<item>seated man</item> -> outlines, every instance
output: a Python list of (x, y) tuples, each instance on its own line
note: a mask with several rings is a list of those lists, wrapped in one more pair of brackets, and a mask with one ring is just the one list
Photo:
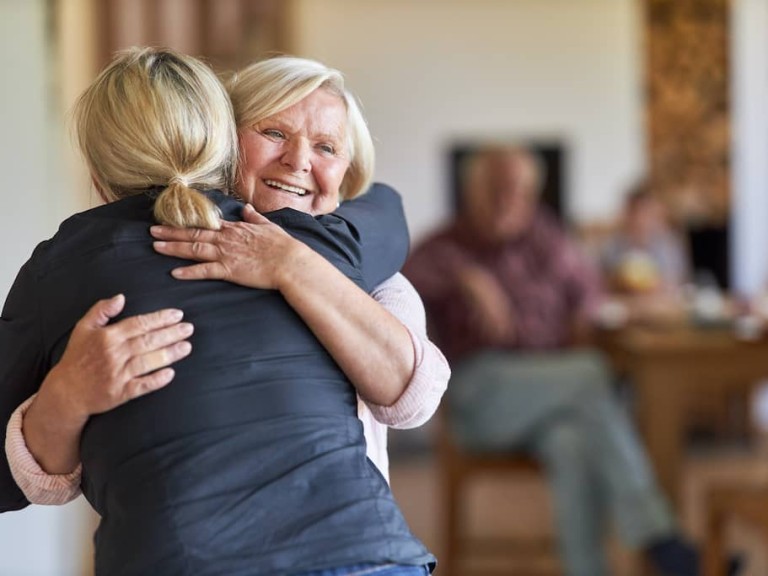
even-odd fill
[(454, 432), (462, 446), (479, 451), (527, 451), (541, 460), (547, 471), (554, 497), (562, 556), (568, 576), (601, 576), (609, 573), (602, 547), (605, 528), (611, 519), (626, 545), (643, 550), (660, 574), (679, 576), (699, 575), (698, 554), (682, 537), (631, 426), (611, 391), (611, 375), (598, 352), (579, 346), (588, 342), (590, 323), (601, 297), (599, 275), (538, 199), (543, 172), (537, 159), (522, 149), (490, 149), (470, 158), (463, 173), (460, 215), (416, 247), (404, 271), (423, 297), (435, 336), (452, 365), (453, 373), (447, 395)]

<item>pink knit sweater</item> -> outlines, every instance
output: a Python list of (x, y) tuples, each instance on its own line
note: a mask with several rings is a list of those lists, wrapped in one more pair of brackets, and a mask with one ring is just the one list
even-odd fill
[[(365, 402), (358, 397), (358, 415), (363, 424), (367, 445), (368, 456), (388, 480), (389, 466), (387, 450), (387, 426), (404, 429), (417, 427), (426, 422), (434, 413), (446, 388), (450, 374), (448, 363), (438, 348), (427, 337), (424, 305), (413, 287), (403, 275), (397, 274), (376, 288), (372, 295), (380, 304), (403, 323), (411, 335), (416, 359), (414, 373), (406, 389), (394, 405), (387, 407)], [(34, 396), (21, 405), (12, 415), (7, 427), (5, 448), (12, 474), (17, 483), (29, 501), (36, 504), (63, 504), (77, 497), (80, 493), (81, 466), (69, 474), (49, 475), (41, 468), (27, 448), (22, 430), (23, 417)]]

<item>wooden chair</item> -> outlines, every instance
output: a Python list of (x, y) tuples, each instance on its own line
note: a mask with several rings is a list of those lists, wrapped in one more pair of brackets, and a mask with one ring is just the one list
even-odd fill
[(728, 520), (734, 517), (745, 520), (761, 529), (766, 542), (768, 542), (768, 485), (728, 484), (712, 488), (708, 493), (706, 505), (706, 531), (704, 543), (704, 569), (703, 576), (725, 576), (728, 556), (725, 546), (725, 534)]
[[(483, 474), (503, 474), (510, 477), (510, 481), (542, 476), (541, 465), (531, 457), (521, 454), (500, 455), (471, 453), (464, 450), (454, 442), (444, 409), (438, 417), (438, 467), (440, 476), (444, 511), (442, 554), (438, 570), (440, 576), (469, 576), (473, 574), (488, 576), (492, 573), (511, 574), (511, 568), (495, 571), (487, 567), (477, 571), (470, 570), (468, 565), (471, 558), (490, 558), (512, 561), (523, 559), (533, 567), (524, 572), (519, 568), (514, 571), (515, 576), (553, 575), (560, 572), (546, 567), (554, 565), (558, 566), (553, 538), (539, 536), (493, 537), (472, 536), (465, 533), (467, 515), (465, 491), (473, 477)], [(544, 568), (534, 568), (534, 563)]]

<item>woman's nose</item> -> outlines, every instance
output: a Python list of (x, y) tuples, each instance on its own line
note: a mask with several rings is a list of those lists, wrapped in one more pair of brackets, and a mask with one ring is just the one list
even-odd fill
[(294, 139), (288, 143), (281, 160), (283, 164), (295, 172), (307, 172), (311, 171), (310, 152), (308, 144), (300, 139)]

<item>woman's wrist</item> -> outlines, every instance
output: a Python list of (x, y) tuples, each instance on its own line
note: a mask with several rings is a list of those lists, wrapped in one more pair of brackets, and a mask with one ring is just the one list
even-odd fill
[(48, 474), (68, 474), (79, 464), (79, 438), (88, 417), (72, 400), (70, 391), (65, 378), (59, 379), (55, 369), (50, 372), (23, 418), (22, 425), (22, 433), (29, 451), (40, 466)]
[(38, 411), (54, 415), (57, 425), (64, 429), (74, 429), (83, 428), (90, 415), (83, 405), (77, 402), (78, 396), (75, 392), (75, 387), (69, 380), (65, 370), (58, 365), (53, 367), (44, 380), (30, 410)]
[(285, 249), (279, 259), (276, 263), (274, 271), (274, 279), (275, 289), (284, 294), (298, 285), (302, 285), (307, 277), (308, 272), (311, 276), (312, 263), (314, 259), (322, 257), (302, 242), (291, 237), (290, 238)]

